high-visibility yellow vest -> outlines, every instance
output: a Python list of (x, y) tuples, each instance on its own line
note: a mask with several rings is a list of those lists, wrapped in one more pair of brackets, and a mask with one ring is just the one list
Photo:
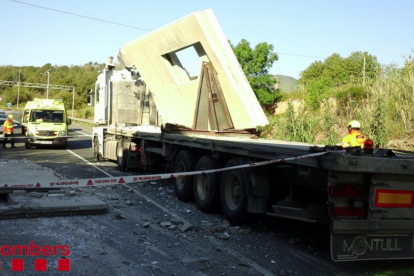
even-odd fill
[(13, 132), (13, 122), (9, 119), (7, 119), (4, 124), (3, 126), (3, 130), (4, 134), (12, 134)]
[(349, 144), (351, 146), (359, 146), (363, 147), (364, 142), (366, 139), (366, 138), (360, 131), (356, 130), (352, 130), (348, 135), (343, 138), (342, 142), (345, 143)]

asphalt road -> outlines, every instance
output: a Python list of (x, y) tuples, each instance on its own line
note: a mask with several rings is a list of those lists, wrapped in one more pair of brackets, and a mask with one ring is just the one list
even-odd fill
[[(252, 225), (244, 225), (239, 228), (229, 226), (222, 214), (205, 214), (199, 211), (194, 203), (186, 203), (178, 201), (175, 196), (173, 187), (170, 181), (157, 181), (126, 186), (122, 185), (101, 188), (97, 187), (79, 189), (83, 193), (93, 195), (108, 203), (110, 207), (108, 213), (96, 215), (68, 216), (5, 220), (0, 221), (2, 231), (0, 245), (19, 245), (32, 243), (41, 246), (49, 245), (58, 246), (66, 245), (70, 247), (70, 272), (58, 272), (57, 265), (58, 256), (48, 256), (47, 261), (47, 271), (42, 275), (311, 275), (414, 275), (414, 262), (409, 260), (334, 263), (330, 258), (329, 247), (329, 232), (327, 227), (292, 221), (267, 217)], [(94, 178), (127, 174), (141, 174), (137, 171), (120, 174), (113, 162), (95, 162), (92, 155), (90, 127), (72, 124), (70, 128), (70, 134), (78, 137), (70, 139), (67, 150), (43, 147), (26, 150), (21, 135), (17, 131), (15, 149), (0, 150), (0, 159), (27, 159), (52, 170), (67, 179)], [(24, 274), (11, 271), (11, 256), (0, 256), (0, 275), (35, 275), (39, 274), (34, 269), (34, 256), (24, 257), (25, 265)]]

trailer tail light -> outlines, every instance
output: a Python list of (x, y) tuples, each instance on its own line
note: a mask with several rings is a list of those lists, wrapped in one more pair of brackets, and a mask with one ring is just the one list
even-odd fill
[(342, 184), (334, 183), (330, 188), (329, 192), (331, 199), (330, 214), (338, 218), (362, 218), (364, 215), (364, 203), (363, 198), (366, 192), (363, 190), (363, 186), (354, 184)]
[(141, 152), (141, 148), (136, 145), (131, 145), (131, 151), (136, 152)]
[(404, 190), (398, 190), (380, 189), (375, 190), (375, 207), (396, 208), (412, 208), (414, 205), (414, 191)]
[(334, 207), (333, 210), (335, 216), (338, 217), (346, 217), (359, 218), (363, 217), (364, 213), (364, 209), (362, 208), (341, 207), (340, 207)]
[(330, 195), (334, 197), (360, 197), (364, 196), (364, 193), (363, 188), (354, 184), (333, 184), (330, 188)]

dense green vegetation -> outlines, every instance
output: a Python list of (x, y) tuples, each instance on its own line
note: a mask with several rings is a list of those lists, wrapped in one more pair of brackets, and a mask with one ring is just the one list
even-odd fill
[(380, 69), (380, 65), (377, 61), (376, 57), (370, 55), (366, 52), (354, 52), (348, 58), (343, 58), (338, 54), (334, 54), (329, 57), (323, 62), (318, 61), (313, 63), (305, 70), (301, 74), (299, 82), (307, 91), (308, 97), (306, 97), (307, 104), (312, 110), (316, 110), (320, 107), (320, 102), (327, 99), (339, 89), (346, 94), (347, 93), (346, 89), (352, 90), (351, 93), (356, 93), (363, 94), (364, 92), (361, 87), (366, 79), (373, 80), (377, 77), (377, 73)]
[[(86, 103), (86, 96), (88, 91), (94, 88), (94, 84), (99, 70), (103, 69), (105, 65), (91, 62), (82, 66), (53, 66), (49, 63), (41, 67), (27, 66), (18, 67), (9, 65), (5, 66), (0, 66), (0, 80), (17, 82), (19, 79), (19, 70), (20, 72), (20, 82), (32, 84), (43, 84), (46, 86), (48, 78), (47, 74), (43, 74), (51, 68), (49, 75), (49, 84), (63, 86), (75, 86), (75, 109), (80, 109), (84, 107)], [(46, 98), (47, 88), (36, 88), (19, 86), (19, 107), (23, 107), (24, 103), (35, 98)], [(9, 101), (15, 108), (17, 104), (17, 86), (10, 86), (0, 85), (0, 98), (1, 96), (0, 106), (5, 107)], [(71, 107), (73, 96), (71, 90), (59, 90), (49, 89), (49, 98), (59, 98), (63, 99), (67, 107)]]
[[(362, 130), (369, 138), (373, 139), (377, 147), (397, 147), (403, 149), (414, 149), (414, 143), (411, 138), (414, 133), (414, 58), (410, 55), (406, 56), (405, 65), (401, 68), (393, 64), (387, 65), (379, 64), (376, 57), (366, 52), (355, 52), (344, 58), (337, 54), (333, 54), (323, 61), (314, 62), (300, 74), (300, 78), (294, 87), (295, 91), (283, 89), (275, 89), (276, 78), (269, 74), (269, 70), (278, 58), (271, 44), (261, 43), (252, 48), (247, 40), (243, 40), (232, 48), (260, 103), (268, 113), (270, 124), (262, 129), (263, 136), (270, 138), (332, 145), (338, 143), (346, 133), (346, 123), (351, 120), (359, 120), (362, 124)], [(20, 82), (47, 84), (47, 75), (42, 74), (51, 68), (49, 84), (75, 87), (75, 109), (79, 111), (74, 116), (85, 118), (93, 117), (93, 109), (86, 106), (86, 96), (88, 91), (94, 88), (94, 83), (99, 72), (105, 65), (91, 62), (85, 65), (53, 66), (49, 63), (41, 67), (26, 66), (18, 67), (9, 65), (0, 67), (0, 81), (18, 81), (20, 70)], [(19, 102), (22, 108), (25, 102), (36, 97), (46, 98), (46, 88), (34, 88), (20, 87)], [(17, 86), (0, 86), (0, 107), (4, 108), (8, 101), (15, 107), (17, 102)], [(49, 90), (49, 98), (62, 98), (68, 107), (72, 107), (72, 91), (64, 90)], [(282, 101), (290, 103), (282, 115), (273, 115), (272, 111)]]
[[(367, 53), (357, 52), (346, 58), (342, 58), (336, 53), (322, 62), (315, 62), (303, 71), (299, 80), (300, 87), (296, 92), (283, 94), (283, 100), (289, 102), (287, 110), (284, 114), (277, 116), (269, 116), (270, 125), (264, 128), (263, 134), (267, 137), (286, 140), (333, 145), (341, 141), (342, 137), (346, 135), (346, 125), (349, 120), (359, 120), (362, 124), (362, 129), (365, 135), (372, 139), (377, 147), (387, 147), (405, 149), (414, 149), (414, 144), (412, 140), (414, 123), (414, 61), (411, 55), (406, 57), (405, 65), (401, 68), (393, 64), (389, 65), (380, 65), (375, 58)], [(365, 58), (365, 73), (364, 70), (364, 56)]]

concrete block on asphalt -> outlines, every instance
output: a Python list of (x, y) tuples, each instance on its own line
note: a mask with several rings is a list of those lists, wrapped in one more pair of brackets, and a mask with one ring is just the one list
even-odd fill
[[(52, 197), (43, 196), (41, 197), (33, 197), (28, 194), (25, 196), (16, 196), (11, 193), (8, 196), (7, 201), (10, 205), (4, 205), (0, 207), (0, 219), (4, 219), (26, 217), (51, 216), (85, 214), (92, 214), (103, 213), (107, 211), (108, 207), (107, 203), (93, 196), (87, 195)], [(38, 192), (36, 193), (40, 194), (42, 193)]]
[(181, 227), (181, 232), (186, 232), (192, 230), (193, 230), (193, 225), (189, 223), (184, 223)]
[(62, 180), (54, 171), (47, 168), (42, 167), (30, 161), (26, 160), (0, 160), (0, 170), (4, 171), (7, 167), (7, 174), (2, 174), (0, 181), (0, 191), (7, 184), (8, 186), (12, 185), (21, 184), (27, 184), (45, 182), (49, 182), (53, 181)]
[(85, 194), (67, 195), (63, 189), (35, 189), (15, 190), (2, 187), (13, 185), (20, 185), (32, 183), (49, 182), (62, 180), (63, 179), (52, 170), (40, 166), (28, 160), (0, 160), (0, 170), (7, 168), (7, 174), (2, 174), (0, 181), (0, 194), (7, 194), (7, 204), (0, 205), (0, 219), (47, 216), (87, 214), (94, 214), (106, 212), (108, 208), (107, 204), (94, 196)]
[(239, 232), (240, 228), (239, 226), (233, 226), (231, 227), (230, 227), (226, 230), (228, 230), (230, 234), (237, 234)]
[(45, 195), (44, 193), (36, 192), (29, 192), (27, 195), (31, 197), (37, 198), (41, 198)]
[(26, 191), (24, 190), (14, 190), (13, 189), (12, 194), (16, 196), (21, 195), (26, 195)]
[(48, 190), (48, 194), (61, 194), (66, 193), (66, 191), (62, 189), (57, 189), (55, 190)]

